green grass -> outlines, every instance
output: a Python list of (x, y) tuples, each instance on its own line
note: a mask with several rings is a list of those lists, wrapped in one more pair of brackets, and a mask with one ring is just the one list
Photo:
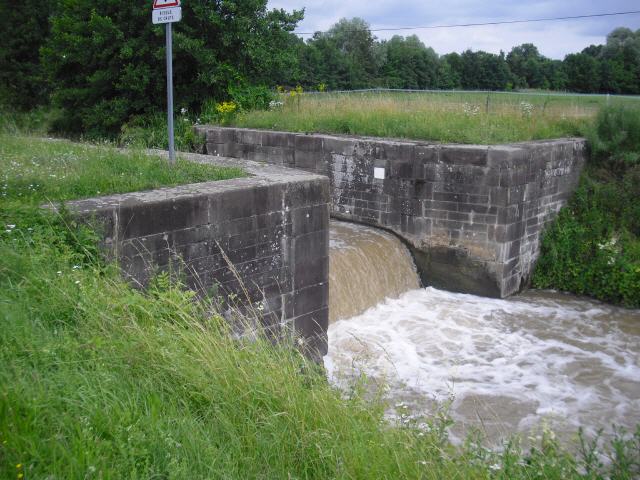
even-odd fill
[[(269, 111), (254, 111), (237, 115), (228, 123), (235, 126), (301, 132), (317, 132), (424, 140), (455, 143), (490, 144), (564, 137), (580, 136), (591, 124), (596, 113), (608, 101), (605, 96), (595, 97), (547, 95), (510, 95), (502, 93), (368, 93), (281, 95), (283, 106)], [(630, 104), (640, 109), (640, 99), (614, 97), (608, 102)]]
[(79, 198), (152, 189), (159, 187), (234, 178), (245, 175), (240, 168), (224, 168), (199, 164), (178, 159), (174, 168), (168, 167), (166, 159), (148, 155), (142, 151), (122, 151), (106, 146), (101, 147), (60, 140), (51, 140), (22, 136), (0, 135), (0, 198), (6, 202), (18, 200), (23, 203), (40, 203), (51, 200), (62, 201)]
[[(640, 431), (626, 440), (620, 436), (603, 448), (613, 463), (602, 465), (595, 454), (595, 444), (586, 444), (578, 455), (567, 454), (549, 434), (525, 452), (513, 440), (500, 452), (486, 450), (473, 439), (456, 449), (447, 442), (446, 415), (412, 421), (399, 426), (384, 421), (385, 404), (379, 399), (368, 400), (366, 378), (345, 394), (328, 385), (322, 373), (288, 345), (276, 347), (263, 340), (233, 341), (222, 318), (210, 314), (211, 305), (160, 275), (145, 293), (133, 289), (121, 279), (116, 267), (102, 263), (97, 254), (95, 233), (63, 216), (53, 216), (36, 208), (45, 199), (56, 201), (95, 193), (155, 186), (157, 174), (135, 182), (127, 178), (133, 172), (120, 164), (154, 159), (123, 155), (110, 149), (3, 137), (0, 153), (3, 167), (2, 229), (0, 239), (0, 479), (55, 478), (199, 478), (318, 479), (477, 478), (526, 479), (603, 478), (632, 479), (640, 472)], [(167, 182), (177, 181), (174, 173), (168, 173)], [(159, 171), (168, 168), (158, 161)]]

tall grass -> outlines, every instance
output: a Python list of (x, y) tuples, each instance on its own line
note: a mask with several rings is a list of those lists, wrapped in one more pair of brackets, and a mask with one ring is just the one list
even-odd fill
[[(254, 111), (237, 115), (231, 122), (234, 126), (303, 132), (318, 132), (425, 140), (445, 142), (487, 144), (577, 136), (582, 134), (606, 99), (595, 97), (535, 96), (513, 96), (497, 93), (384, 93), (367, 92), (363, 93), (285, 95), (281, 97), (283, 105), (268, 111)], [(640, 107), (640, 101), (626, 100)]]
[(120, 151), (106, 146), (100, 147), (61, 140), (54, 141), (32, 137), (4, 135), (0, 134), (0, 199), (36, 202), (51, 200), (61, 201), (70, 199), (143, 190), (189, 183), (229, 179), (245, 175), (240, 168), (224, 168), (190, 162), (178, 159), (175, 168), (168, 168), (166, 160), (159, 157), (151, 156), (142, 151)]
[[(385, 403), (380, 399), (365, 400), (366, 378), (346, 394), (332, 389), (319, 370), (288, 345), (275, 346), (260, 338), (249, 341), (233, 340), (226, 324), (207, 301), (195, 301), (194, 295), (160, 275), (144, 293), (133, 289), (120, 279), (117, 269), (98, 260), (94, 233), (64, 217), (47, 216), (36, 208), (46, 191), (62, 200), (79, 194), (72, 184), (91, 185), (93, 170), (77, 168), (74, 181), (59, 186), (56, 179), (68, 171), (68, 162), (60, 161), (40, 178), (40, 190), (25, 192), (19, 168), (5, 178), (7, 196), (2, 202), (12, 202), (11, 221), (0, 232), (0, 478), (261, 478), (265, 479), (474, 478), (631, 478), (639, 472), (640, 431), (626, 440), (620, 437), (606, 449), (612, 463), (602, 466), (595, 444), (587, 444), (577, 457), (566, 452), (549, 435), (525, 453), (513, 440), (500, 452), (489, 451), (472, 439), (458, 449), (447, 443), (446, 420), (426, 419), (395, 425), (384, 420)], [(29, 170), (30, 142), (21, 145), (23, 167)], [(54, 144), (73, 150), (74, 145)]]

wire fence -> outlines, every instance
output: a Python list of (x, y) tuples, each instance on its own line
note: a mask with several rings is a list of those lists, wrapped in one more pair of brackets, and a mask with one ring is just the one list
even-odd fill
[(640, 95), (605, 94), (591, 93), (561, 92), (521, 91), (478, 90), (451, 90), (429, 89), (403, 89), (381, 88), (370, 88), (366, 89), (342, 90), (312, 91), (307, 91), (302, 93), (307, 94), (316, 95), (339, 94), (368, 93), (409, 93), (418, 94), (422, 93), (437, 94), (475, 94), (494, 95), (517, 96), (531, 96), (548, 97), (552, 96), (563, 97), (587, 97), (605, 99), (627, 99), (640, 100)]

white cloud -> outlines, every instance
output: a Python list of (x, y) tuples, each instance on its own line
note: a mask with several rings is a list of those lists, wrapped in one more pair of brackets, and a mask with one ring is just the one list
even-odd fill
[[(269, 7), (288, 10), (306, 8), (305, 18), (297, 31), (311, 31), (326, 30), (341, 18), (362, 17), (374, 28), (386, 28), (484, 22), (492, 21), (570, 16), (617, 11), (639, 10), (637, 0), (610, 0), (605, 3), (594, 0), (568, 0), (561, 2), (545, 0), (531, 0), (524, 2), (514, 2), (510, 0), (495, 0), (491, 2), (476, 0), (451, 0), (447, 2), (428, 0), (410, 0), (402, 2), (387, 0), (317, 0), (312, 2), (288, 0), (269, 0)], [(395, 34), (406, 35), (415, 34), (440, 54), (456, 51), (460, 52), (469, 48), (497, 53), (501, 50), (507, 52), (514, 46), (524, 43), (533, 43), (548, 57), (561, 59), (568, 53), (577, 52), (591, 44), (604, 43), (606, 34), (618, 26), (624, 26), (634, 29), (640, 28), (640, 15), (634, 15), (569, 21), (441, 29), (436, 29), (375, 33), (378, 38), (388, 38)]]

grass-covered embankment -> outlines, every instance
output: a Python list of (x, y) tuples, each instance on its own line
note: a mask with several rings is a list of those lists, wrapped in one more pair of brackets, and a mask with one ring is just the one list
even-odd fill
[(570, 201), (543, 237), (541, 255), (533, 279), (533, 286), (540, 288), (552, 288), (590, 296), (601, 300), (634, 308), (640, 307), (640, 111), (632, 108), (604, 108), (598, 116), (595, 126), (589, 131), (591, 158), (582, 176), (580, 185)]
[[(281, 96), (282, 105), (275, 104), (269, 111), (258, 110), (241, 113), (226, 118), (226, 123), (240, 127), (258, 128), (299, 132), (316, 132), (412, 139), (450, 143), (489, 144), (578, 136), (591, 124), (594, 116), (607, 100), (605, 96), (589, 97), (562, 95), (510, 95), (502, 93), (454, 93), (450, 92), (430, 93), (392, 93), (296, 94)], [(640, 109), (640, 99), (624, 99), (628, 103)], [(613, 98), (613, 102), (619, 103), (621, 99)]]
[[(411, 421), (398, 428), (383, 421), (384, 403), (364, 400), (357, 387), (346, 398), (327, 384), (322, 374), (288, 346), (276, 347), (260, 340), (242, 343), (231, 339), (221, 318), (209, 315), (208, 303), (194, 301), (193, 295), (159, 276), (146, 293), (134, 290), (121, 280), (115, 267), (100, 263), (93, 232), (64, 218), (49, 216), (36, 208), (41, 203), (80, 196), (154, 186), (153, 181), (134, 184), (127, 178), (135, 172), (124, 167), (134, 160), (96, 147), (3, 138), (0, 156), (4, 174), (1, 216), (0, 258), (0, 478), (430, 478), (631, 478), (638, 473), (640, 432), (627, 441), (618, 439), (607, 448), (613, 463), (606, 467), (599, 464), (594, 446), (586, 446), (582, 456), (567, 455), (549, 435), (525, 453), (512, 441), (502, 453), (491, 452), (471, 442), (456, 450), (447, 443), (444, 421), (436, 420), (422, 427)], [(154, 177), (177, 175), (159, 162)], [(93, 161), (102, 168), (83, 168)]]

